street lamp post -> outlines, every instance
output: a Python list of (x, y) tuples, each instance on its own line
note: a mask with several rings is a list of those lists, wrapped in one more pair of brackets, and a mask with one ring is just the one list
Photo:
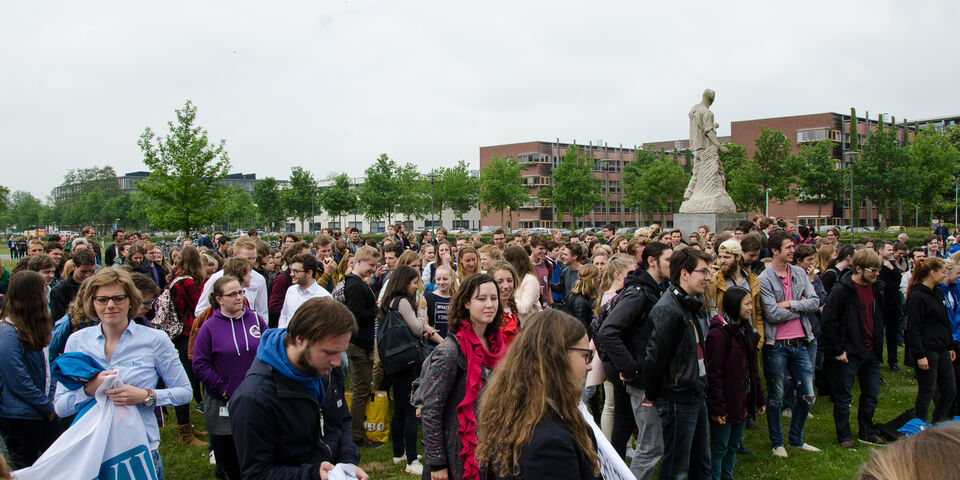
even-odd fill
[(765, 217), (769, 217), (769, 196), (770, 188), (766, 188), (765, 191)]

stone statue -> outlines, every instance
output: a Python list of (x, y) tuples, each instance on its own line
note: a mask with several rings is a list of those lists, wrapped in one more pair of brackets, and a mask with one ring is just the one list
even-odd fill
[(684, 201), (679, 209), (679, 213), (736, 213), (736, 208), (725, 187), (725, 178), (718, 153), (726, 153), (727, 149), (717, 139), (716, 130), (719, 125), (715, 123), (713, 114), (709, 109), (715, 98), (715, 91), (708, 89), (703, 92), (702, 101), (692, 107), (688, 114), (690, 125), (690, 148), (694, 154), (694, 166), (692, 175), (684, 195)]

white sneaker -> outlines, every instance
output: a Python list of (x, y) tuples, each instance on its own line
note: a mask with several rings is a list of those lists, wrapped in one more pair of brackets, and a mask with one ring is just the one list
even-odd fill
[(415, 460), (415, 461), (411, 463), (406, 465), (405, 470), (406, 473), (413, 474), (418, 476), (422, 475), (423, 471), (423, 466), (419, 460)]
[(772, 449), (772, 452), (775, 457), (783, 458), (787, 458), (788, 457), (788, 453), (787, 452), (783, 446), (779, 446)]
[(803, 451), (812, 452), (820, 452), (821, 450), (809, 444), (805, 443), (799, 446), (793, 447)]
[[(401, 464), (406, 462), (406, 456), (401, 456), (399, 457), (392, 457), (392, 462), (395, 464)], [(422, 459), (422, 455), (418, 455), (416, 459)]]
[(792, 416), (792, 410), (790, 409), (783, 409), (782, 412), (782, 416), (784, 417), (791, 418)]
[(814, 417), (812, 413), (808, 413), (808, 417), (806, 418), (810, 419), (813, 419)]
[(216, 465), (215, 453), (211, 450), (209, 453), (208, 457), (209, 459), (209, 464), (214, 465)]

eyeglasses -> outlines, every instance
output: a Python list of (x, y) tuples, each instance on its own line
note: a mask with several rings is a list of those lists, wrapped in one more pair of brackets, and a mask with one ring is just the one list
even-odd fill
[(242, 289), (236, 291), (222, 294), (221, 297), (228, 298), (236, 298), (244, 295), (245, 291)]
[(305, 272), (305, 270), (303, 270), (291, 268), (290, 271), (294, 275)]
[(878, 268), (864, 268), (865, 271), (868, 271), (874, 274), (878, 273), (881, 270)]
[(96, 304), (102, 306), (106, 306), (111, 301), (116, 305), (120, 305), (125, 303), (129, 300), (129, 296), (125, 294), (124, 295), (108, 296), (93, 296), (93, 299)]
[(584, 358), (586, 364), (591, 364), (594, 356), (594, 352), (592, 349), (586, 348), (573, 347), (569, 347), (568, 350), (580, 351), (585, 353)]
[(699, 273), (705, 275), (712, 275), (712, 272), (710, 268), (703, 268), (701, 269), (693, 270), (692, 274), (693, 273)]

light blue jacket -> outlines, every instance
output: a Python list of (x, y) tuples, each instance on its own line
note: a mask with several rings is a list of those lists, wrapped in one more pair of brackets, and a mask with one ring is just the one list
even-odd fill
[(39, 420), (46, 419), (54, 410), (52, 399), (55, 382), (51, 381), (49, 365), (45, 357), (46, 349), (36, 350), (25, 350), (15, 327), (0, 319), (0, 383), (0, 418)]

